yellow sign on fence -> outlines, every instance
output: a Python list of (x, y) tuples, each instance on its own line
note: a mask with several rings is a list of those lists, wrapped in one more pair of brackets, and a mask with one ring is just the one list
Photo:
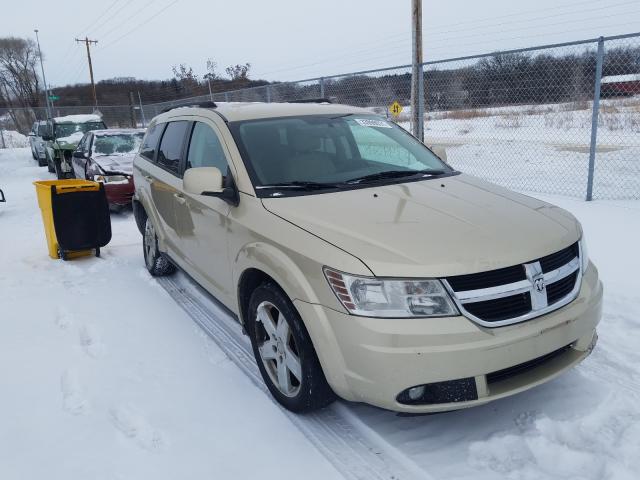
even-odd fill
[(395, 101), (390, 105), (389, 109), (392, 114), (394, 117), (398, 117), (401, 113), (403, 111), (403, 107), (397, 102), (399, 101)]

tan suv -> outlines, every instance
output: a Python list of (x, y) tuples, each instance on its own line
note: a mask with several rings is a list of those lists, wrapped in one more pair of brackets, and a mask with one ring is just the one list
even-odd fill
[(596, 268), (588, 259), (580, 224), (573, 216), (558, 207), (505, 189), (454, 170), (403, 129), (368, 110), (325, 103), (234, 103), (176, 108), (154, 118), (134, 163), (134, 215), (142, 233), (146, 266), (153, 276), (167, 274), (179, 266), (236, 315), (250, 337), (258, 366), (271, 393), (286, 408), (299, 412), (322, 407), (338, 396), (392, 410), (417, 413), (449, 410), (487, 403), (548, 381), (583, 360), (594, 346), (601, 313), (602, 287)]

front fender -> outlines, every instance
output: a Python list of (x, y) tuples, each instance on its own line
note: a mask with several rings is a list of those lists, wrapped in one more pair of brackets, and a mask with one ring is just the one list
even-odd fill
[[(309, 281), (296, 262), (288, 255), (276, 246), (263, 242), (251, 242), (238, 251), (234, 263), (233, 277), (235, 285), (239, 285), (242, 274), (249, 269), (256, 269), (261, 271), (273, 278), (293, 302), (297, 299), (310, 303), (319, 303), (319, 299)], [(240, 305), (237, 305), (238, 311), (240, 311)]]

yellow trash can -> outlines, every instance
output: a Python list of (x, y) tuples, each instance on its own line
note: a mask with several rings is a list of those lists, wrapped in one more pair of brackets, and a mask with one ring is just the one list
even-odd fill
[[(98, 191), (100, 187), (100, 183), (91, 181), (75, 179), (66, 179), (64, 180), (50, 180), (33, 182), (36, 188), (38, 204), (41, 211), (45, 232), (49, 256), (55, 259), (60, 258), (58, 241), (56, 234), (52, 208), (52, 187), (55, 186), (56, 194), (65, 194), (90, 191)], [(67, 253), (68, 258), (73, 258), (92, 254), (92, 250), (84, 250)]]

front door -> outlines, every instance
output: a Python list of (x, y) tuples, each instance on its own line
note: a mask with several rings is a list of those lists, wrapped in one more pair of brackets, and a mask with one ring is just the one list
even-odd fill
[[(228, 303), (234, 292), (227, 246), (227, 233), (229, 226), (228, 215), (231, 207), (224, 200), (207, 196), (190, 194), (183, 191), (184, 205), (176, 210), (179, 242), (185, 253), (186, 260), (194, 277), (224, 303)], [(228, 154), (215, 125), (206, 118), (192, 124), (184, 169), (202, 167), (218, 167), (227, 182), (231, 180), (228, 159)]]

